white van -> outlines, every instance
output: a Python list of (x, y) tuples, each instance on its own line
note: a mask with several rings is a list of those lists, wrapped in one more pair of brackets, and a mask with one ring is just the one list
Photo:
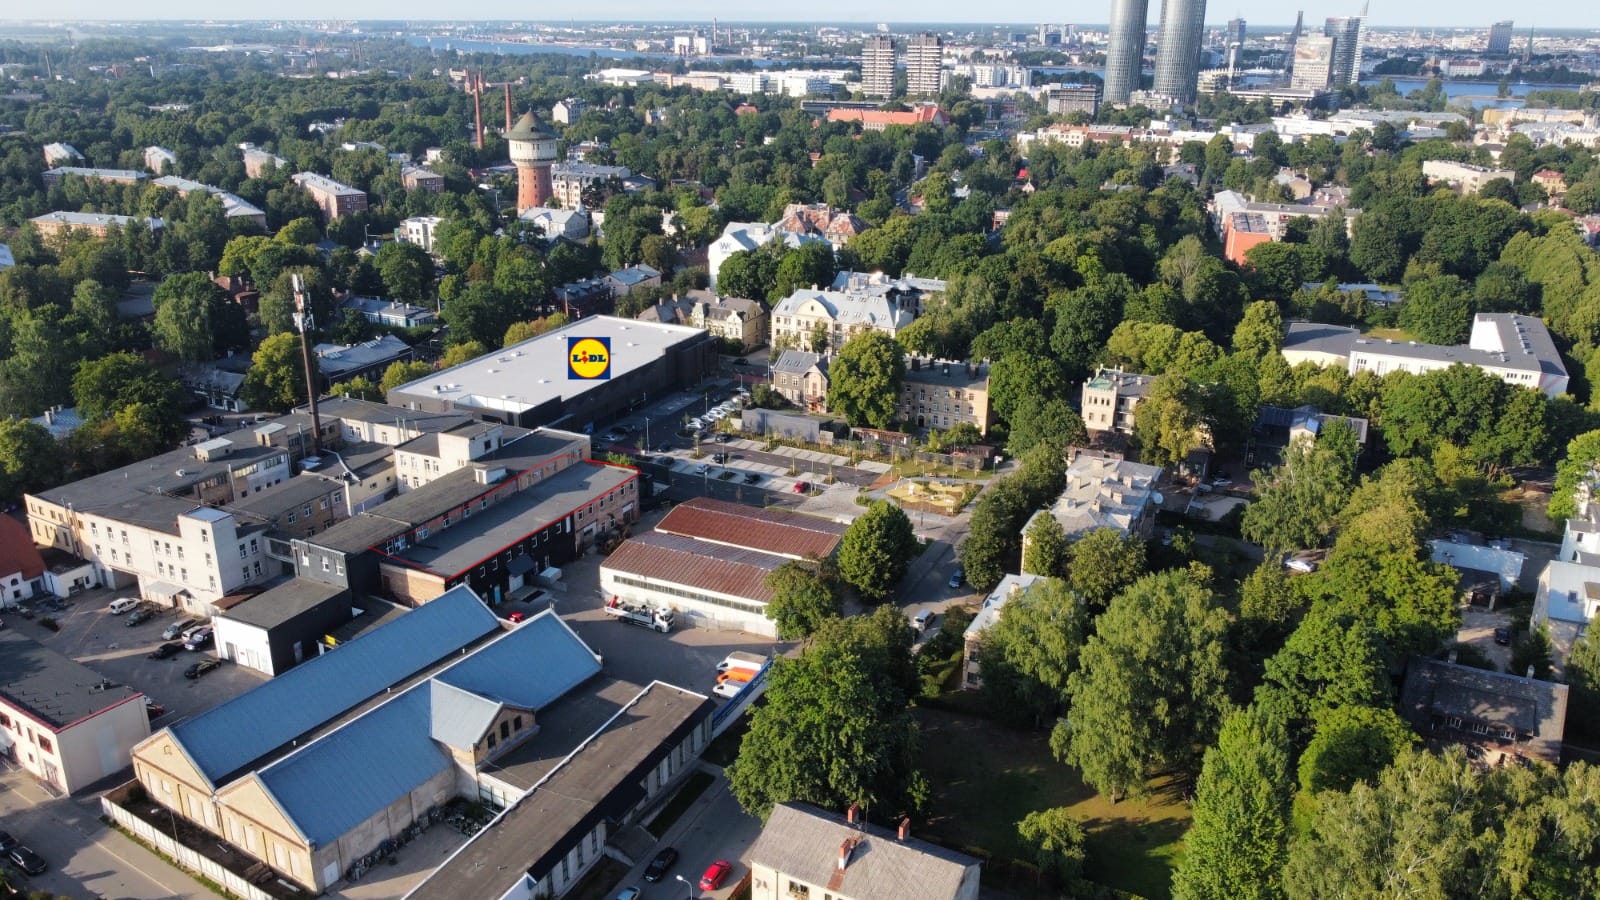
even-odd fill
[(724, 681), (717, 684), (713, 687), (712, 692), (715, 696), (731, 699), (737, 695), (746, 687), (746, 683), (740, 682)]

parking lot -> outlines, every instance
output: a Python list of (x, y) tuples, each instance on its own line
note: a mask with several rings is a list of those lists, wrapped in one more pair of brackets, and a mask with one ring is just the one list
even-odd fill
[(165, 641), (160, 636), (167, 626), (187, 616), (168, 609), (139, 624), (128, 627), (129, 614), (113, 615), (106, 608), (120, 593), (102, 589), (77, 594), (63, 612), (52, 612), (60, 631), (52, 632), (41, 624), (42, 615), (29, 622), (14, 614), (6, 614), (7, 625), (72, 658), (114, 682), (130, 686), (166, 709), (163, 715), (151, 722), (152, 730), (197, 715), (267, 680), (267, 675), (229, 662), (197, 679), (184, 678), (184, 668), (203, 659), (215, 658), (214, 651), (181, 651), (163, 660), (148, 659), (148, 654)]

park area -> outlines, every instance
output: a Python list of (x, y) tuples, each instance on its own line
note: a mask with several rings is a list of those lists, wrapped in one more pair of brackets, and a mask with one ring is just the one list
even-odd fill
[(1161, 783), (1152, 784), (1150, 799), (1111, 802), (1084, 784), (1073, 769), (1053, 759), (1048, 744), (1048, 731), (1015, 731), (983, 717), (949, 709), (978, 695), (946, 694), (947, 703), (921, 706), (916, 713), (922, 728), (922, 770), (932, 790), (924, 836), (943, 845), (968, 852), (984, 848), (983, 885), (1020, 897), (1059, 897), (1062, 893), (1037, 877), (1015, 826), (1029, 812), (1065, 805), (1088, 831), (1085, 879), (1123, 894), (1159, 900), (1169, 897), (1171, 877), (1180, 856), (1182, 838), (1190, 824), (1190, 809), (1184, 798)]
[(947, 516), (955, 516), (980, 486), (970, 482), (961, 482), (949, 480), (927, 480), (903, 479), (887, 490), (887, 495), (907, 511), (921, 511)]

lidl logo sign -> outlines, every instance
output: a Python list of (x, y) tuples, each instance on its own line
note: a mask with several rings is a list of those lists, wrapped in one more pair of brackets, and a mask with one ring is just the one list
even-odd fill
[(610, 339), (606, 337), (573, 337), (568, 339), (569, 343), (568, 357), (569, 367), (569, 379), (578, 380), (604, 380), (610, 377), (611, 360)]

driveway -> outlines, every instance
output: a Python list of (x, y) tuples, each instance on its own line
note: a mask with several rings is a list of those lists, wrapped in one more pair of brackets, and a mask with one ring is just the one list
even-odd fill
[[(640, 886), (643, 900), (684, 900), (688, 898), (713, 898), (723, 900), (731, 896), (733, 888), (749, 872), (748, 851), (762, 830), (759, 820), (744, 813), (727, 788), (726, 778), (718, 774), (717, 779), (668, 831), (655, 847), (675, 847), (680, 858), (662, 881), (650, 885), (643, 880), (643, 872), (656, 850), (647, 853), (617, 886)], [(697, 881), (708, 865), (715, 860), (726, 860), (734, 864), (722, 888), (715, 891), (699, 891)]]
[(67, 897), (114, 897), (129, 900), (215, 900), (216, 895), (130, 839), (100, 823), (98, 797), (52, 799), (26, 772), (0, 770), (0, 814), (7, 830), (45, 859), (50, 867), (44, 874), (26, 879), (26, 888)]
[(1458, 642), (1473, 646), (1485, 653), (1501, 672), (1508, 672), (1513, 648), (1495, 643), (1493, 633), (1496, 628), (1509, 628), (1511, 624), (1509, 615), (1503, 611), (1489, 611), (1481, 607), (1469, 606), (1463, 610), (1461, 627), (1457, 635)]

